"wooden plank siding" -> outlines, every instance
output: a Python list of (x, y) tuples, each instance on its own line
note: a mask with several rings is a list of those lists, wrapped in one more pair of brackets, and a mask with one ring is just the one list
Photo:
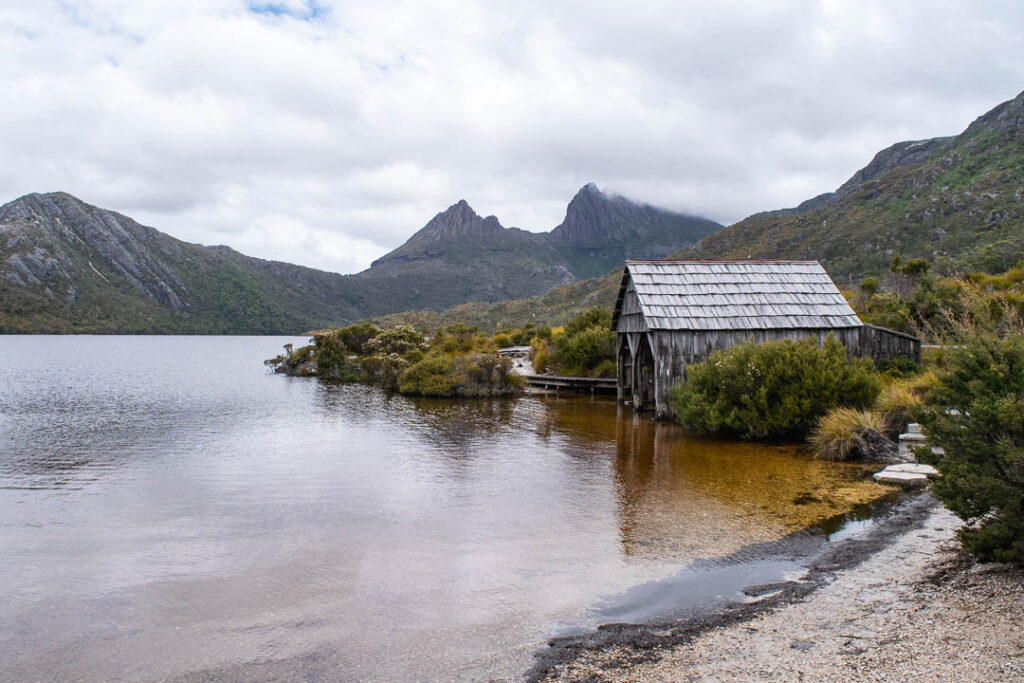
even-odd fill
[(857, 351), (858, 355), (870, 357), (875, 360), (893, 359), (901, 356), (911, 358), (917, 363), (921, 363), (921, 340), (917, 337), (885, 328), (864, 324), (863, 323)]
[(617, 333), (616, 358), (618, 371), (617, 394), (620, 400), (632, 400), (635, 410), (654, 410), (659, 419), (672, 416), (668, 395), (674, 383), (685, 378), (685, 366), (701, 361), (712, 352), (748, 341), (759, 343), (789, 339), (815, 338), (820, 345), (831, 334), (847, 347), (849, 353), (878, 359), (905, 356), (920, 360), (920, 341), (910, 335), (862, 324), (818, 262), (723, 261), (627, 261), (613, 317), (613, 328)]

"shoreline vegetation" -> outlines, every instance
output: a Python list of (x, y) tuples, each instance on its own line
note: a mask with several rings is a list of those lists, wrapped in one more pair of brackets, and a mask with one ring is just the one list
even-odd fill
[(286, 344), (284, 353), (264, 361), (274, 372), (302, 377), (316, 377), (329, 381), (366, 383), (405, 395), (440, 397), (479, 397), (516, 395), (524, 389), (525, 381), (514, 369), (513, 359), (499, 353), (499, 349), (515, 346), (529, 347), (534, 371), (544, 373), (596, 377), (614, 376), (615, 333), (610, 330), (611, 313), (596, 307), (579, 314), (564, 327), (556, 328), (528, 324), (522, 328), (499, 330), (493, 334), (482, 333), (478, 328), (460, 323), (440, 327), (431, 335), (424, 335), (407, 325), (381, 329), (370, 323), (361, 323), (342, 328), (314, 332), (311, 344), (297, 348)]

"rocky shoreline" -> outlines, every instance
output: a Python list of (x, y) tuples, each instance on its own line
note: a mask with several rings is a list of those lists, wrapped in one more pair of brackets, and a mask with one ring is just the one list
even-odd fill
[(748, 601), (731, 604), (715, 613), (669, 623), (641, 625), (607, 625), (592, 633), (553, 640), (526, 677), (532, 681), (909, 680), (1024, 680), (1024, 569), (996, 564), (978, 564), (960, 554), (954, 535), (961, 522), (926, 493), (913, 498), (865, 535), (839, 541), (811, 562), (805, 575), (797, 581), (747, 588)]

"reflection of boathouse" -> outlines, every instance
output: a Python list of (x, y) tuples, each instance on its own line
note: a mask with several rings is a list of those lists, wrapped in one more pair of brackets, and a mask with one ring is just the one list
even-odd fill
[(757, 343), (788, 338), (814, 337), (822, 341), (831, 333), (853, 353), (880, 359), (904, 355), (920, 360), (920, 341), (915, 337), (862, 323), (818, 261), (636, 261), (626, 261), (611, 327), (617, 332), (618, 398), (631, 399), (638, 410), (654, 409), (659, 417), (669, 416), (668, 393), (673, 383), (683, 376), (686, 364), (700, 361), (711, 352), (753, 339)]

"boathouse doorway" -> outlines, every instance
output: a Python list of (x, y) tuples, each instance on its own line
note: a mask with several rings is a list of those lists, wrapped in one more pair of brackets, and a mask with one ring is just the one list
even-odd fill
[(641, 333), (639, 337), (634, 365), (634, 387), (633, 392), (634, 407), (638, 410), (653, 410), (655, 406), (655, 363), (648, 333)]

